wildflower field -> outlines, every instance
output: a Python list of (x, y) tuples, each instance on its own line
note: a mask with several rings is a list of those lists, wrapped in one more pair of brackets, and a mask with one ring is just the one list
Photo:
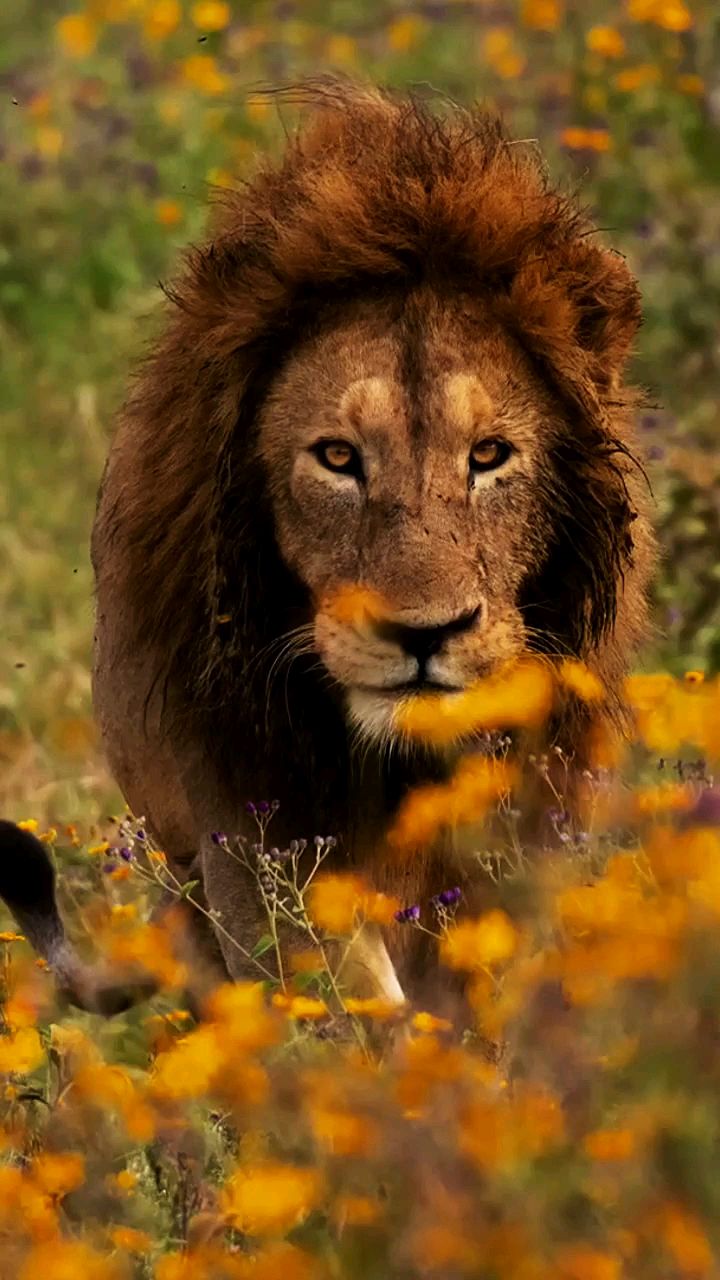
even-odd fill
[[(716, 416), (720, 350), (720, 14), (714, 0), (278, 0), (16, 0), (0, 9), (0, 814), (18, 822), (49, 849), (69, 930), (82, 952), (112, 973), (155, 980), (160, 994), (109, 1020), (70, 1009), (8, 915), (0, 921), (0, 1280), (232, 1280), (456, 1280), (695, 1280), (720, 1275), (720, 794), (713, 781), (720, 761), (720, 484)], [(457, 823), (488, 885), (488, 910), (467, 920), (454, 883), (430, 903), (395, 902), (361, 880), (324, 871), (336, 833), (303, 830), (286, 850), (274, 848), (274, 799), (248, 796), (248, 839), (215, 832), (215, 843), (254, 872), (268, 921), (251, 954), (258, 981), (218, 987), (192, 1015), (182, 1001), (189, 974), (179, 926), (150, 919), (161, 893), (186, 906), (193, 887), (175, 880), (139, 816), (127, 813), (100, 754), (89, 703), (92, 589), (87, 542), (112, 423), (132, 366), (155, 329), (159, 292), (181, 247), (201, 234), (211, 190), (241, 181), (257, 150), (279, 148), (294, 111), (261, 94), (263, 85), (330, 68), (498, 105), (516, 137), (538, 139), (552, 174), (582, 197), (640, 279), (645, 313), (632, 376), (649, 391), (640, 425), (663, 559), (655, 590), (656, 637), (625, 692), (636, 722), (634, 742), (608, 744), (586, 776), (582, 806), (569, 808), (560, 769), (535, 758), (555, 839), (543, 858), (530, 858), (519, 837), (512, 754), (410, 797), (392, 834), (394, 846)], [(369, 925), (432, 934), (449, 988), (465, 988), (457, 1017), (347, 993), (343, 959)], [(497, 724), (545, 714), (545, 672), (528, 668), (491, 694)], [(580, 664), (563, 663), (556, 678), (589, 703), (606, 696)], [(452, 711), (484, 727), (489, 690)], [(437, 736), (439, 718), (418, 708), (412, 733)], [(279, 924), (295, 931), (289, 966), (277, 947)]]

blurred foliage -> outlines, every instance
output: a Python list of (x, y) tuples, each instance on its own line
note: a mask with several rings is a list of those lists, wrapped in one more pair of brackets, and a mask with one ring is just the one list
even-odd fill
[(253, 95), (261, 83), (332, 68), (361, 73), (391, 84), (431, 86), (461, 100), (482, 99), (501, 108), (515, 136), (538, 138), (554, 177), (579, 190), (615, 246), (628, 256), (642, 283), (646, 315), (634, 371), (657, 407), (641, 419), (665, 560), (657, 591), (658, 641), (653, 658), (674, 670), (720, 667), (720, 509), (720, 466), (715, 449), (720, 287), (720, 15), (714, 0), (385, 0), (229, 0), (87, 0), (84, 9), (54, 0), (14, 0), (0, 12), (0, 347), (3, 356), (0, 515), (0, 806), (18, 812), (28, 796), (45, 815), (84, 811), (90, 799), (105, 805), (113, 794), (94, 745), (88, 702), (92, 591), (87, 547), (96, 491), (112, 420), (131, 367), (153, 329), (158, 280), (169, 275), (179, 247), (201, 234), (210, 187), (237, 181), (257, 149), (278, 145), (291, 116)]

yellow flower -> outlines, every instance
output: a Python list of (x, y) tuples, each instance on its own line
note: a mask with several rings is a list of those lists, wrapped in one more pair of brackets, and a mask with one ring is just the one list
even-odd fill
[(515, 663), (497, 674), (477, 682), (460, 694), (421, 696), (407, 700), (396, 713), (396, 723), (399, 730), (434, 745), (445, 745), (479, 730), (500, 730), (517, 726), (536, 727), (547, 718), (552, 704), (554, 684), (552, 672), (548, 666), (538, 661), (528, 659)]
[(220, 1201), (231, 1225), (249, 1235), (260, 1236), (282, 1234), (299, 1225), (320, 1203), (323, 1193), (323, 1185), (319, 1170), (272, 1162), (239, 1168), (226, 1183)]
[(583, 1146), (586, 1153), (591, 1159), (603, 1162), (629, 1159), (635, 1154), (636, 1146), (635, 1136), (631, 1130), (625, 1129), (595, 1130), (584, 1137)]
[(282, 993), (276, 993), (272, 998), (273, 1005), (282, 1010), (292, 1019), (304, 1019), (315, 1020), (329, 1016), (329, 1011), (324, 1001), (314, 998), (302, 995), (287, 996)]
[(25, 831), (33, 833), (37, 831), (39, 825), (37, 820), (33, 819), (29, 819), (25, 820), (22, 820), (17, 823), (18, 828)]
[(453, 969), (471, 970), (493, 965), (508, 959), (514, 954), (518, 941), (518, 932), (503, 910), (495, 909), (474, 920), (464, 920), (448, 928), (440, 943), (439, 953), (442, 963)]
[(692, 670), (685, 672), (684, 678), (687, 683), (692, 685), (695, 684), (699, 684), (703, 683), (705, 679), (705, 675), (703, 671), (695, 670)]
[(57, 1154), (46, 1152), (35, 1158), (31, 1166), (31, 1174), (36, 1185), (51, 1197), (63, 1197), (81, 1185), (85, 1179), (85, 1164), (84, 1157), (77, 1153)]
[[(155, 202), (154, 210), (156, 220), (162, 225), (168, 227), (174, 226), (180, 223), (183, 218), (183, 211), (180, 205), (176, 201), (168, 199), (160, 199)], [(154, 857), (154, 861), (162, 861), (156, 853)]]
[(181, 74), (186, 83), (204, 93), (214, 95), (227, 92), (229, 85), (228, 77), (220, 71), (215, 58), (209, 55), (195, 54), (184, 59), (181, 64)]
[(586, 35), (586, 43), (589, 50), (607, 58), (620, 58), (625, 53), (626, 47), (624, 39), (620, 32), (615, 27), (602, 25), (592, 26)]
[(162, 41), (174, 32), (180, 24), (182, 19), (182, 11), (179, 0), (155, 0), (146, 11), (143, 20), (143, 31), (146, 38), (150, 41)]
[(92, 53), (96, 46), (97, 40), (97, 30), (96, 25), (88, 15), (80, 12), (65, 15), (56, 23), (55, 30), (60, 43), (64, 51), (72, 56), (79, 57), (85, 57)]
[(416, 47), (425, 35), (427, 28), (427, 24), (420, 16), (413, 14), (405, 14), (392, 22), (388, 28), (387, 35), (389, 48), (395, 53), (405, 53)]
[(152, 1238), (145, 1232), (126, 1226), (122, 1225), (111, 1228), (108, 1234), (114, 1246), (125, 1251), (138, 1254), (146, 1254), (153, 1246)]
[(39, 839), (44, 843), (49, 844), (53, 844), (57, 837), (57, 831), (55, 827), (49, 827), (47, 830), (39, 835)]
[(7, 1073), (28, 1074), (37, 1068), (44, 1059), (44, 1051), (40, 1037), (36, 1029), (30, 1026), (23, 1026), (8, 1036), (0, 1037), (0, 1073)]
[[(603, 700), (605, 696), (605, 690), (599, 678), (581, 662), (573, 660), (565, 660), (560, 663), (559, 672), (561, 682), (584, 701), (593, 702)], [(599, 131), (589, 131), (595, 133)]]
[(87, 852), (90, 855), (101, 855), (107, 852), (110, 846), (108, 841), (102, 841), (101, 843), (88, 847)]
[(557, 29), (563, 18), (564, 5), (558, 0), (523, 0), (521, 8), (521, 20), (528, 28), (549, 31), (553, 31)]
[(192, 21), (199, 30), (206, 32), (215, 32), (223, 30), (230, 24), (232, 17), (231, 6), (224, 0), (198, 0), (191, 10)]
[(437, 1017), (427, 1012), (419, 1011), (413, 1016), (411, 1024), (415, 1030), (426, 1034), (441, 1031), (448, 1031), (452, 1029), (452, 1023), (445, 1019)]
[(415, 788), (401, 804), (393, 827), (387, 836), (389, 844), (401, 850), (424, 847), (442, 826), (452, 827), (479, 822), (494, 802), (509, 792), (516, 776), (516, 771), (506, 763), (490, 758), (471, 756), (462, 761), (447, 784), (430, 784)]
[(23, 942), (26, 940), (24, 935), (9, 931), (2, 931), (0, 934), (0, 942), (4, 943)]

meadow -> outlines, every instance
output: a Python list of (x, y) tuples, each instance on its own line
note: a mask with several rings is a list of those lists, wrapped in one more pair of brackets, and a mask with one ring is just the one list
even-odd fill
[[(424, 0), (306, 0), (88, 0), (83, 8), (52, 0), (16, 0), (0, 12), (0, 811), (39, 833), (58, 867), (64, 907), (82, 946), (116, 966), (150, 970), (163, 988), (159, 998), (109, 1022), (66, 1009), (10, 920), (0, 938), (3, 1002), (0, 1048), (0, 1277), (5, 1280), (265, 1278), (551, 1280), (694, 1280), (719, 1274), (720, 1018), (718, 945), (720, 798), (711, 783), (717, 766), (720, 683), (720, 491), (716, 415), (720, 351), (720, 15), (713, 0)], [(240, 182), (256, 151), (279, 147), (293, 113), (262, 96), (263, 85), (330, 68), (497, 105), (515, 136), (538, 139), (552, 175), (581, 196), (641, 280), (645, 314), (632, 375), (649, 393), (640, 424), (663, 558), (654, 593), (655, 638), (627, 692), (637, 717), (637, 744), (591, 777), (590, 819), (582, 830), (556, 805), (560, 852), (532, 866), (513, 842), (488, 849), (477, 827), (477, 856), (495, 886), (497, 905), (478, 921), (457, 920), (454, 886), (435, 904), (392, 903), (359, 881), (307, 876), (325, 848), (313, 842), (272, 862), (269, 874), (281, 896), (297, 905), (298, 944), (291, 975), (277, 977), (271, 926), (256, 948), (259, 983), (219, 988), (196, 1024), (180, 1004), (184, 972), (172, 935), (148, 921), (161, 887), (184, 896), (117, 792), (100, 754), (89, 701), (93, 595), (87, 543), (114, 412), (157, 321), (161, 291), (183, 246), (201, 236), (211, 190)], [(365, 920), (433, 932), (447, 970), (466, 974), (472, 1016), (462, 1037), (430, 1012), (351, 1000), (326, 947), (352, 939)], [(264, 851), (273, 814), (257, 809), (258, 841)]]

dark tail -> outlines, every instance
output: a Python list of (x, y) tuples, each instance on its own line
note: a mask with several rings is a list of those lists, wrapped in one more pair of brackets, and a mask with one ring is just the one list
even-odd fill
[(78, 1007), (108, 1016), (118, 1013), (151, 996), (158, 989), (152, 980), (124, 984), (84, 963), (78, 956), (68, 939), (58, 909), (55, 890), (55, 872), (46, 848), (35, 836), (8, 821), (0, 819), (0, 897), (5, 901), (20, 929), (41, 957), (48, 962), (63, 997)]

